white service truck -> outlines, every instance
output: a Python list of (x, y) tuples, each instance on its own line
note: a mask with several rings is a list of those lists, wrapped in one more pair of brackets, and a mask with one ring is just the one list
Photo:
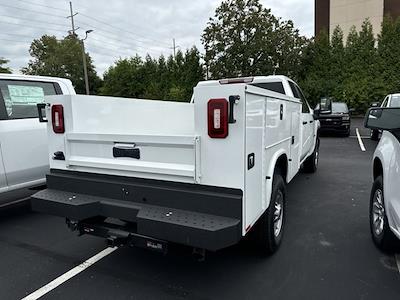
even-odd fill
[(190, 246), (196, 250), (217, 250), (237, 243), (250, 232), (254, 233), (261, 248), (267, 253), (273, 253), (281, 243), (286, 214), (286, 186), (298, 172), (302, 164), (306, 171), (316, 172), (319, 154), (318, 122), (297, 84), (285, 76), (270, 76), (230, 79), (200, 82), (195, 88), (191, 103), (186, 103), (92, 96), (53, 96), (47, 98), (46, 114), (48, 121), (50, 172), (47, 177), (48, 188), (35, 194), (32, 200), (33, 210), (66, 217), (68, 226), (82, 234), (91, 234), (107, 238), (110, 245), (130, 244), (165, 252), (169, 242)]
[(0, 74), (0, 207), (27, 200), (27, 196), (33, 193), (32, 189), (45, 184), (45, 176), (49, 169), (47, 138), (47, 130), (45, 125), (38, 122), (38, 113), (36, 105), (44, 101), (44, 97), (49, 95), (76, 94), (70, 80), (60, 78), (14, 74)]
[(370, 227), (373, 240), (378, 247), (383, 250), (392, 252), (400, 249), (400, 169), (400, 107), (383, 107), (379, 108), (371, 108), (366, 115), (365, 126), (373, 130), (382, 130), (382, 136), (373, 156), (373, 184), (370, 199)]

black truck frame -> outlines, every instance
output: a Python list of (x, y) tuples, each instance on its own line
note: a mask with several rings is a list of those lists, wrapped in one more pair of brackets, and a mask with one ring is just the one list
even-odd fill
[[(242, 190), (193, 184), (109, 175), (105, 175), (52, 169), (47, 176), (47, 188), (33, 195), (31, 201), (32, 209), (39, 212), (65, 217), (69, 228), (77, 231), (81, 234), (89, 234), (106, 238), (110, 246), (118, 246), (124, 244), (135, 246), (140, 246), (165, 253), (170, 242), (181, 244), (198, 249), (214, 251), (236, 244), (242, 237), (242, 204), (243, 194)], [(118, 222), (110, 222), (111, 219)]]

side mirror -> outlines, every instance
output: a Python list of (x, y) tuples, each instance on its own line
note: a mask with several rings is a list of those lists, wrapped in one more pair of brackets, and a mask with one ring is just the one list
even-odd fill
[(329, 98), (323, 98), (320, 100), (319, 107), (319, 111), (320, 115), (322, 113), (328, 114), (332, 112), (332, 100)]
[(380, 108), (370, 108), (367, 112), (364, 122), (366, 128), (382, 130), (393, 130), (400, 129), (400, 108), (384, 108), (378, 107)]
[(315, 109), (314, 108), (313, 113), (314, 120), (318, 120), (320, 116), (320, 109)]
[(380, 103), (378, 102), (374, 102), (372, 103), (371, 103), (370, 107), (379, 107), (380, 105)]

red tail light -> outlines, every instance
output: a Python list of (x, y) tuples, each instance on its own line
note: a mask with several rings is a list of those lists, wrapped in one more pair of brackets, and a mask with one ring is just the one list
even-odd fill
[(51, 110), (52, 112), (52, 121), (53, 131), (56, 133), (60, 133), (60, 134), (65, 132), (64, 122), (63, 111), (63, 106), (61, 105), (53, 105)]
[(226, 138), (228, 135), (228, 101), (225, 99), (212, 99), (208, 101), (208, 135), (212, 138)]

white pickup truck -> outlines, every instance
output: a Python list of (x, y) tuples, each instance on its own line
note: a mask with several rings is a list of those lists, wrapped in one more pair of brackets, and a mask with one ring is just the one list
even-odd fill
[(59, 78), (32, 76), (13, 74), (0, 74), (0, 208), (25, 198), (34, 192), (28, 189), (45, 184), (45, 176), (49, 169), (46, 127), (37, 120), (38, 115), (36, 104), (44, 101), (44, 97), (48, 95), (75, 94), (74, 88), (69, 80)]
[(399, 250), (400, 228), (400, 107), (396, 108), (371, 108), (368, 112), (365, 121), (365, 126), (373, 130), (383, 130), (381, 139), (375, 151), (373, 159), (373, 177), (374, 181), (370, 198), (370, 227), (373, 240), (380, 249), (387, 251), (392, 251)]
[(32, 208), (38, 211), (66, 217), (68, 226), (82, 234), (90, 234), (107, 238), (110, 245), (129, 244), (165, 252), (170, 242), (191, 246), (195, 251), (216, 250), (235, 244), (250, 232), (254, 232), (260, 248), (266, 253), (273, 253), (281, 243), (286, 214), (286, 186), (298, 172), (302, 164), (307, 172), (316, 172), (319, 154), (318, 122), (298, 86), (291, 80), (283, 76), (268, 76), (200, 82), (195, 88), (191, 103), (185, 103), (93, 96), (47, 96), (46, 114), (48, 121), (50, 172), (47, 177), (48, 189), (36, 193), (32, 199)]

